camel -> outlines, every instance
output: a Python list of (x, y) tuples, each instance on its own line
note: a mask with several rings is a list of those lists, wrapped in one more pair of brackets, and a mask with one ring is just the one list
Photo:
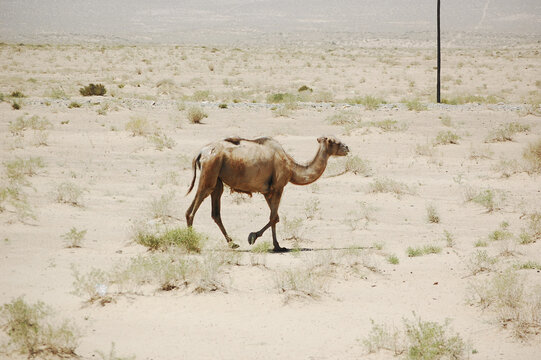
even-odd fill
[(238, 247), (229, 236), (223, 225), (220, 214), (220, 203), (224, 185), (228, 185), (233, 192), (238, 192), (250, 194), (257, 193), (263, 194), (270, 209), (270, 218), (268, 223), (258, 231), (249, 233), (248, 242), (251, 246), (271, 226), (274, 252), (282, 252), (288, 250), (279, 246), (276, 234), (276, 225), (279, 221), (278, 209), (284, 187), (290, 182), (296, 185), (307, 185), (314, 182), (323, 174), (330, 156), (344, 156), (348, 154), (349, 148), (337, 139), (333, 137), (321, 137), (317, 139), (319, 146), (317, 153), (311, 162), (306, 165), (296, 163), (292, 157), (287, 154), (279, 143), (272, 138), (264, 137), (251, 140), (237, 137), (231, 137), (205, 145), (194, 158), (192, 162), (193, 179), (186, 195), (194, 188), (198, 167), (200, 174), (198, 188), (194, 199), (186, 212), (187, 227), (192, 227), (194, 217), (199, 207), (206, 197), (211, 195), (212, 207), (211, 216), (221, 231), (230, 247), (234, 248)]

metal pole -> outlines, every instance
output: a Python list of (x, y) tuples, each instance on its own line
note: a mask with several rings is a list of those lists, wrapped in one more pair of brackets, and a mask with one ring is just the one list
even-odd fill
[(441, 86), (440, 78), (441, 68), (441, 59), (440, 38), (440, 0), (438, 0), (437, 3), (437, 103), (441, 103), (440, 85)]

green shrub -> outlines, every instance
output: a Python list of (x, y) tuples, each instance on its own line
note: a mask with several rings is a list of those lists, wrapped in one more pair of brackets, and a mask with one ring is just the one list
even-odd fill
[(381, 104), (386, 104), (386, 101), (384, 99), (376, 97), (370, 95), (366, 95), (366, 96), (350, 98), (345, 99), (345, 102), (352, 105), (359, 104), (360, 104), (364, 105), (367, 110), (374, 110), (378, 108)]
[(63, 182), (57, 187), (56, 192), (56, 202), (68, 204), (74, 206), (82, 206), (80, 197), (84, 191), (77, 185), (71, 182)]
[(408, 257), (416, 257), (425, 255), (430, 254), (437, 254), (441, 252), (441, 247), (434, 245), (426, 245), (422, 247), (408, 247), (407, 249), (407, 253)]
[(10, 161), (4, 163), (6, 174), (10, 182), (15, 183), (19, 183), (24, 185), (28, 185), (28, 182), (26, 180), (26, 176), (30, 177), (36, 174), (38, 169), (44, 167), (43, 160), (39, 157), (31, 157), (27, 159), (20, 159), (20, 158)]
[(80, 88), (79, 91), (82, 96), (102, 96), (106, 94), (106, 89), (103, 84), (94, 84), (92, 83), (87, 86)]
[(396, 255), (392, 254), (390, 255), (388, 255), (387, 258), (386, 258), (389, 263), (395, 265), (399, 264), (399, 259)]
[(443, 358), (454, 359), (462, 358), (464, 354), (466, 345), (459, 334), (447, 334), (449, 324), (448, 320), (442, 325), (435, 322), (429, 322), (423, 321), (418, 317), (411, 321), (405, 320), (405, 331), (409, 345), (407, 350), (408, 358), (412, 360), (434, 360)]
[(80, 108), (81, 106), (82, 105), (77, 102), (73, 101), (68, 105), (68, 108), (72, 109), (73, 108)]
[(496, 230), (492, 232), (488, 235), (488, 239), (492, 241), (498, 241), (511, 239), (513, 236), (513, 234), (507, 230), (509, 226), (509, 224), (505, 221), (500, 224), (499, 229)]
[(69, 248), (80, 248), (83, 240), (87, 232), (87, 230), (83, 230), (79, 231), (74, 227), (72, 227), (69, 232), (66, 233), (61, 236), (65, 239), (66, 247)]
[(500, 196), (493, 190), (489, 189), (481, 190), (482, 191), (477, 191), (471, 188), (467, 188), (465, 194), (466, 201), (470, 201), (477, 204), (484, 206), (488, 212), (491, 212), (499, 209)]
[(447, 319), (443, 325), (435, 322), (431, 322), (423, 321), (414, 314), (414, 320), (403, 319), (404, 326), (403, 330), (395, 328), (390, 329), (384, 325), (377, 324), (372, 320), (372, 329), (368, 337), (362, 341), (368, 353), (375, 353), (383, 349), (391, 351), (396, 356), (406, 353), (408, 359), (419, 360), (458, 359), (462, 359), (466, 350), (466, 345), (458, 333), (450, 333), (448, 328), (450, 321)]
[(417, 112), (427, 110), (427, 106), (426, 105), (421, 103), (418, 99), (412, 99), (414, 100), (409, 100), (405, 102), (407, 108), (411, 111), (415, 111)]
[(313, 89), (309, 87), (306, 85), (301, 85), (303, 86), (299, 87), (298, 92), (309, 91), (309, 92), (313, 92)]
[(12, 106), (13, 109), (16, 110), (20, 110), (21, 108), (21, 106), (19, 102), (13, 101)]
[(273, 247), (271, 243), (267, 241), (261, 241), (256, 244), (251, 248), (251, 252), (256, 253), (267, 253), (272, 251)]
[(187, 117), (190, 123), (195, 124), (200, 124), (203, 119), (208, 117), (208, 114), (204, 112), (201, 108), (202, 107), (194, 106), (190, 108), (189, 108), (187, 113)]
[(294, 102), (298, 99), (292, 94), (288, 93), (274, 93), (276, 94), (271, 94), (267, 96), (267, 100), (266, 98), (267, 103), (283, 103)]
[(167, 230), (163, 232), (151, 232), (145, 229), (138, 230), (135, 235), (135, 242), (147, 247), (151, 250), (165, 250), (173, 247), (182, 249), (187, 252), (193, 252), (197, 253), (201, 252), (202, 247), (206, 237), (202, 234), (197, 232), (191, 226), (186, 228), (176, 228)]
[(51, 308), (40, 301), (34, 304), (27, 304), (21, 296), (11, 302), (3, 305), (0, 309), (1, 328), (5, 331), (9, 338), (8, 349), (13, 349), (32, 358), (37, 356), (45, 358), (49, 358), (49, 356), (68, 357), (72, 357), (76, 356), (75, 350), (78, 345), (80, 336), (78, 329), (67, 321), (57, 325), (49, 320), (53, 312)]
[(22, 92), (18, 91), (13, 91), (10, 95), (10, 97), (15, 98), (22, 98), (26, 97)]
[(440, 221), (440, 217), (436, 208), (434, 205), (428, 205), (426, 209), (427, 211), (427, 221), (430, 223), (439, 223)]
[(451, 131), (447, 130), (448, 131), (440, 131), (437, 135), (436, 139), (434, 141), (434, 145), (458, 144), (459, 142), (460, 136), (459, 136), (455, 133)]

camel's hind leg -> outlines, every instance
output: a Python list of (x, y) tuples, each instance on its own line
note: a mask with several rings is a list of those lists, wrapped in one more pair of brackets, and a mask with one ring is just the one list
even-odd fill
[(227, 233), (227, 232), (222, 222), (221, 217), (221, 198), (223, 191), (223, 185), (222, 181), (218, 178), (216, 185), (214, 189), (211, 194), (212, 206), (211, 215), (213, 219), (220, 229), (230, 247), (233, 248), (238, 248), (238, 245), (234, 243)]
[(201, 169), (198, 187), (194, 200), (186, 212), (186, 220), (189, 227), (193, 226), (193, 220), (196, 213), (201, 204), (207, 196), (208, 196), (212, 193), (216, 186), (218, 179), (219, 172), (221, 167), (221, 162), (216, 158), (205, 161), (201, 160)]

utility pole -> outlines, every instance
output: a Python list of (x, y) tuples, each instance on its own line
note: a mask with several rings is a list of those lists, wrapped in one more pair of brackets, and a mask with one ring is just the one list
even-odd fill
[(441, 84), (440, 80), (441, 66), (441, 58), (440, 37), (440, 0), (437, 0), (437, 103), (441, 103), (441, 97), (440, 88)]

